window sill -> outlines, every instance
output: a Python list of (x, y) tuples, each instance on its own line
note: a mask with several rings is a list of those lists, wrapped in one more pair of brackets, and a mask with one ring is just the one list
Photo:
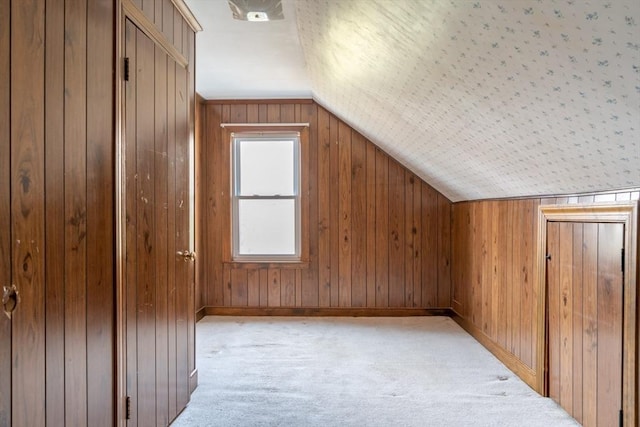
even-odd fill
[(309, 268), (310, 263), (307, 261), (294, 261), (272, 262), (241, 261), (227, 261), (223, 263), (224, 265), (232, 268), (247, 269), (305, 269)]

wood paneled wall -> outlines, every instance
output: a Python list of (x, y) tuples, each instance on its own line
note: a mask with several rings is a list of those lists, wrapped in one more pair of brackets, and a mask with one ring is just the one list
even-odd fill
[[(25, 0), (15, 1), (1, 0), (0, 5), (0, 52), (3, 81), (11, 83), (2, 93), (0, 104), (2, 175), (0, 265), (13, 265), (11, 278), (2, 276), (3, 284), (15, 283), (21, 295), (21, 301), (10, 323), (13, 342), (9, 359), (2, 357), (0, 425), (113, 425), (114, 421), (114, 240), (114, 29), (115, 3), (110, 0)], [(10, 194), (11, 217), (5, 217), (5, 194)], [(13, 399), (12, 408), (5, 406), (7, 396)]]
[[(450, 201), (314, 101), (262, 101), (206, 102), (202, 104), (201, 139), (197, 144), (199, 215), (197, 225), (200, 242), (198, 258), (202, 305), (210, 307), (401, 308), (425, 308), (450, 307)], [(309, 123), (308, 161), (303, 160), (303, 182), (307, 182), (308, 226), (303, 228), (303, 238), (309, 244), (309, 261), (303, 265), (282, 267), (275, 264), (257, 264), (243, 265), (226, 262), (223, 241), (229, 237), (230, 144), (220, 123), (279, 123)]]
[(617, 193), (550, 198), (463, 202), (454, 204), (452, 216), (452, 307), (466, 325), (493, 347), (499, 348), (513, 362), (511, 367), (526, 380), (533, 382), (536, 370), (542, 365), (536, 358), (538, 314), (536, 287), (537, 216), (539, 204), (584, 204), (609, 201), (639, 200), (639, 191), (625, 191)]

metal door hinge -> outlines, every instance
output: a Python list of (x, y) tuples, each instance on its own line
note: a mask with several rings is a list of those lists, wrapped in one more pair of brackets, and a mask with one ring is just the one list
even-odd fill
[(129, 59), (130, 58), (126, 57), (124, 59), (124, 79), (125, 81), (129, 81)]
[(125, 418), (126, 420), (130, 420), (131, 418), (131, 397), (129, 396), (126, 397), (125, 406)]
[(623, 247), (621, 250), (621, 271), (624, 272), (625, 258), (625, 250)]
[(623, 411), (624, 410), (620, 409), (619, 414), (619, 427), (623, 427)]

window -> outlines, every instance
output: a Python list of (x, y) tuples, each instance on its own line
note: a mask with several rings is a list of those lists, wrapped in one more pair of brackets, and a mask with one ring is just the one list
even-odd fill
[(232, 133), (232, 214), (233, 236), (232, 244), (234, 261), (301, 261), (300, 152), (300, 141), (299, 133)]

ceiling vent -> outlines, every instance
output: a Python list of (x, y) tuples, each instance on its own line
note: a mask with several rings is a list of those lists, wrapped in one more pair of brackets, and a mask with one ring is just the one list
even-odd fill
[(228, 0), (230, 8), (233, 14), (233, 18), (237, 20), (250, 21), (265, 21), (280, 20), (284, 19), (281, 0)]

